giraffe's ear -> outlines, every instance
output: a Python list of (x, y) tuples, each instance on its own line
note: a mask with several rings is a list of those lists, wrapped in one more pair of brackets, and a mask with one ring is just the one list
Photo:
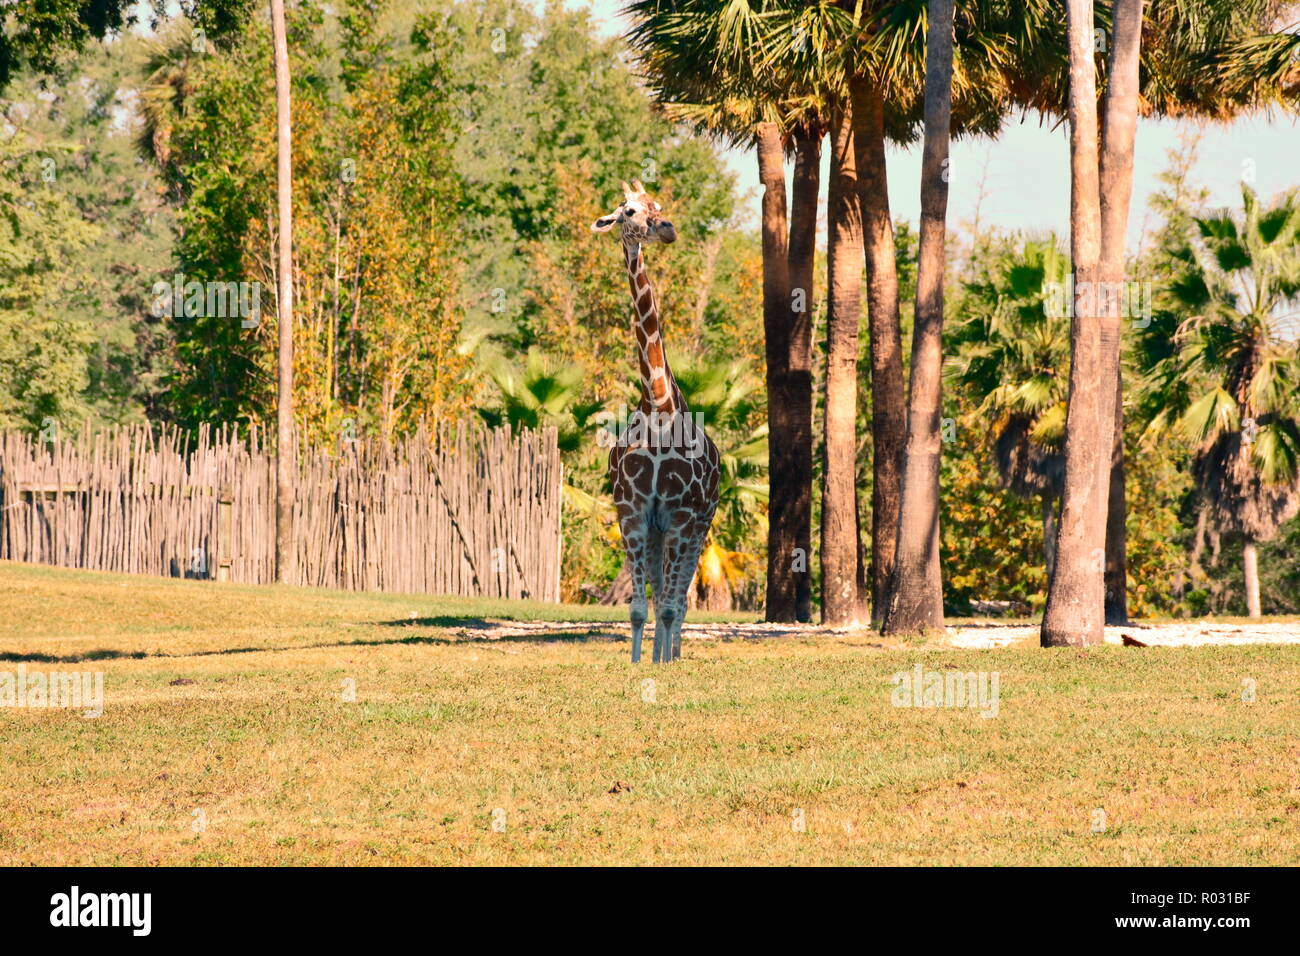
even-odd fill
[(608, 232), (617, 223), (618, 219), (617, 214), (612, 214), (596, 219), (591, 228), (594, 233), (601, 233)]

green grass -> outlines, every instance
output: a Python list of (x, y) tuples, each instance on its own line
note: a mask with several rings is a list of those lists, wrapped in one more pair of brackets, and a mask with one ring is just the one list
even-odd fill
[[(965, 651), (890, 643), (871, 633), (762, 640), (685, 641), (681, 663), (663, 668), (628, 663), (628, 641), (568, 634), (492, 641), (475, 638), (481, 617), (623, 621), (622, 610), (201, 583), (0, 564), (0, 669), (102, 670), (107, 706), (97, 720), (60, 710), (0, 708), (0, 864), (466, 863), (1295, 864), (1300, 846), (1300, 647), (1280, 647)], [(928, 670), (998, 671), (1002, 698), (996, 719), (968, 710), (892, 707), (890, 676), (919, 662)], [(1106, 811), (1106, 831), (1092, 832), (1095, 808)], [(1241, 700), (1246, 678), (1256, 681), (1256, 702)], [(356, 702), (343, 700), (344, 681), (355, 682)], [(505, 832), (492, 829), (495, 810), (504, 811)], [(646, 679), (654, 680), (654, 703), (642, 699)], [(804, 833), (790, 823), (803, 810)]]

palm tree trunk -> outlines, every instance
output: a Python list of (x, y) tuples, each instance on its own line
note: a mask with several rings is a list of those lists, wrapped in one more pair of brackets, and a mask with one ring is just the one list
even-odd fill
[(1112, 452), (1108, 482), (1103, 609), (1105, 623), (1119, 624), (1127, 621), (1126, 518), (1120, 318), (1118, 306), (1124, 296), (1126, 238), (1131, 196), (1139, 88), (1139, 60), (1144, 0), (1116, 0), (1113, 10), (1114, 30), (1102, 132), (1100, 167), (1101, 253), (1102, 278), (1110, 292), (1106, 297), (1108, 310), (1103, 316), (1104, 365), (1115, 384), (1112, 412)]
[(1126, 499), (1126, 474), (1124, 444), (1124, 417), (1122, 395), (1122, 381), (1117, 377), (1116, 385), (1114, 438), (1110, 474), (1106, 536), (1106, 552), (1104, 610), (1104, 618), (1107, 625), (1127, 624)]
[(1094, 308), (1095, 296), (1081, 293), (1094, 289), (1098, 280), (1101, 237), (1096, 83), (1093, 56), (1093, 0), (1067, 0), (1067, 25), (1070, 69), (1069, 100), (1071, 170), (1071, 247), (1076, 293), (1071, 322), (1071, 363), (1065, 446), (1065, 476), (1054, 573), (1049, 583), (1048, 598), (1040, 633), (1042, 646), (1081, 646), (1101, 643), (1103, 635), (1103, 588), (1107, 479), (1113, 414), (1108, 422), (1103, 416), (1114, 393), (1113, 377), (1105, 377), (1101, 323)]
[(806, 622), (811, 620), (811, 575), (810, 571), (813, 467), (813, 419), (812, 330), (814, 276), (818, 204), (823, 130), (815, 128), (796, 130), (794, 135), (795, 157), (791, 195), (790, 233), (788, 257), (793, 315), (788, 354), (786, 396), (791, 422), (790, 432), (791, 480), (790, 520), (794, 527), (795, 546), (802, 560), (792, 575), (795, 589), (794, 620)]
[(770, 621), (788, 621), (794, 618), (795, 598), (794, 568), (798, 544), (793, 519), (792, 498), (798, 477), (788, 438), (792, 430), (790, 403), (785, 391), (791, 325), (786, 193), (783, 148), (779, 127), (774, 123), (760, 123), (755, 131), (760, 182), (763, 186), (761, 228), (763, 275), (763, 298), (769, 421), (769, 470), (771, 486), (765, 618)]
[(859, 556), (856, 473), (857, 372), (863, 265), (862, 232), (851, 109), (846, 103), (835, 110), (832, 121), (832, 148), (828, 205), (828, 239), (827, 368), (825, 384), (822, 507), (820, 560), (822, 577), (822, 623), (832, 625), (855, 623), (859, 608), (858, 568)]
[(942, 582), (939, 561), (939, 490), (943, 296), (950, 126), (954, 0), (929, 0), (928, 7), (919, 255), (907, 431), (894, 571), (882, 630), (888, 634), (913, 633), (943, 626)]
[(1248, 616), (1252, 618), (1259, 618), (1261, 614), (1260, 592), (1259, 587), (1257, 547), (1256, 542), (1248, 538), (1243, 544), (1243, 565)]
[(293, 431), (293, 296), (292, 164), (292, 139), (290, 97), (290, 79), (283, 0), (271, 0), (272, 23), (276, 85), (278, 237), (278, 283), (277, 306), (278, 339), (275, 570), (277, 583), (287, 583), (293, 580), (293, 527), (294, 475), (296, 460)]
[(903, 452), (906, 438), (905, 395), (899, 310), (897, 266), (887, 180), (883, 96), (878, 84), (870, 77), (856, 75), (851, 78), (854, 128), (860, 204), (862, 209), (870, 347), (873, 468), (870, 578), (872, 623), (878, 626), (883, 620), (896, 543), (900, 505)]
[(1195, 584), (1204, 579), (1204, 571), (1201, 565), (1201, 556), (1204, 550), (1208, 519), (1208, 508), (1202, 499), (1197, 505), (1197, 522), (1186, 568), (1180, 570), (1175, 580), (1173, 591), (1175, 597), (1180, 599), (1184, 596), (1188, 582)]

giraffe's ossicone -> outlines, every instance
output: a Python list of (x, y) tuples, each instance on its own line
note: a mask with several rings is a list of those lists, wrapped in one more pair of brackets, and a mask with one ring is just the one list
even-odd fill
[(615, 211), (593, 223), (593, 232), (608, 232), (618, 224), (634, 308), (633, 329), (639, 360), (641, 400), (610, 453), (609, 469), (618, 520), (632, 579), (631, 622), (633, 663), (640, 661), (642, 634), (648, 611), (646, 587), (652, 588), (655, 610), (654, 662), (666, 662), (680, 657), (680, 633), (687, 606), (687, 597), (718, 502), (719, 460), (717, 448), (704, 431), (703, 423), (690, 413), (668, 365), (657, 302), (644, 266), (643, 247), (653, 242), (671, 243), (677, 238), (673, 225), (662, 218), (660, 207), (636, 181), (623, 185), (624, 200)]

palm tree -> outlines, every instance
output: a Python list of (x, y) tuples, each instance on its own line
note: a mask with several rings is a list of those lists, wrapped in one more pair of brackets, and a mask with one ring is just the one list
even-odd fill
[(184, 114), (189, 98), (194, 90), (197, 55), (193, 47), (193, 28), (186, 19), (171, 25), (157, 36), (143, 40), (144, 60), (141, 70), (143, 78), (138, 91), (138, 104), (141, 122), (136, 138), (136, 147), (141, 156), (157, 165), (168, 183), (172, 199), (180, 203), (185, 197), (178, 159), (173, 152), (171, 140), (176, 124)]
[(770, 24), (773, 35), (768, 44), (771, 59), (804, 78), (806, 113), (823, 114), (829, 117), (831, 150), (827, 216), (827, 326), (820, 556), (821, 578), (821, 622), (836, 625), (855, 621), (866, 596), (861, 585), (862, 568), (856, 482), (857, 371), (863, 263), (863, 239), (860, 192), (858, 188), (852, 107), (844, 82), (845, 72), (842, 61), (852, 29), (842, 3), (818, 2), (788, 8)]
[(499, 394), (498, 404), (478, 408), (479, 416), (491, 427), (508, 427), (515, 431), (526, 429), (537, 431), (547, 427), (556, 427), (557, 445), (562, 452), (574, 452), (590, 440), (590, 430), (602, 406), (601, 402), (580, 402), (585, 374), (581, 367), (563, 363), (536, 347), (531, 347), (521, 368), (500, 354), (491, 354), (482, 362), (482, 366), (496, 386)]
[[(823, 622), (841, 624), (854, 619), (869, 598), (874, 620), (883, 617), (885, 590), (892, 570), (900, 503), (905, 408), (898, 303), (898, 288), (884, 149), (886, 136), (902, 144), (913, 141), (922, 116), (920, 64), (924, 61), (925, 11), (913, 3), (827, 1), (780, 6), (770, 18), (770, 57), (805, 79), (808, 99), (830, 118), (832, 150), (828, 211), (827, 267), (828, 271), (827, 356), (821, 550)], [(972, 53), (953, 85), (957, 104), (953, 125), (957, 131), (994, 132), (1005, 98), (988, 76), (999, 58), (1005, 25), (982, 10), (966, 12), (956, 32)], [(856, 490), (856, 384), (862, 272), (856, 258), (861, 250), (867, 268), (870, 327), (873, 451), (872, 553), (869, 587), (862, 550)]]
[(863, 239), (861, 205), (858, 191), (851, 105), (841, 102), (833, 112), (831, 139), (831, 177), (828, 190), (827, 291), (827, 321), (820, 557), (821, 577), (821, 623), (839, 626), (856, 621), (866, 595), (860, 593), (860, 535), (856, 485), (858, 366), (863, 260)]
[(892, 574), (901, 494), (903, 451), (906, 437), (905, 398), (896, 253), (887, 181), (885, 100), (882, 81), (861, 69), (850, 75), (851, 101), (866, 272), (872, 419), (872, 500), (870, 582), (872, 623), (882, 623), (889, 580)]
[(1044, 557), (1049, 579), (1054, 565), (1055, 517), (1065, 469), (1061, 446), (1064, 435), (1067, 384), (1062, 371), (1067, 367), (1069, 347), (1068, 322), (1052, 305), (1047, 290), (1065, 286), (1070, 266), (1054, 235), (1040, 240), (1026, 240), (1020, 250), (1006, 249), (994, 255), (983, 276), (964, 283), (963, 311), (968, 316), (952, 337), (962, 356), (952, 379), (979, 403), (979, 411), (993, 423), (993, 453), (1002, 486), (1021, 497), (1040, 497), (1042, 509)]
[(954, 0), (928, 0), (927, 11), (924, 131), (922, 166), (920, 240), (907, 431), (895, 564), (881, 631), (892, 634), (922, 631), (943, 626), (942, 585), (939, 566), (939, 488), (943, 294), (953, 59)]
[(1242, 536), (1248, 614), (1260, 616), (1257, 544), (1273, 537), (1281, 525), (1300, 511), (1300, 350), (1296, 336), (1300, 321), (1300, 195), (1289, 192), (1264, 209), (1250, 186), (1244, 186), (1241, 216), (1225, 211), (1195, 220), (1196, 237), (1172, 252), (1177, 272), (1162, 294), (1162, 314), (1151, 330), (1175, 326), (1173, 350), (1147, 371), (1146, 387), (1152, 416), (1144, 438), (1174, 429), (1194, 446), (1193, 475), (1210, 519), (1219, 532)]
[[(1244, 110), (1282, 103), (1300, 86), (1300, 71), (1293, 54), (1300, 45), (1290, 29), (1270, 34), (1280, 8), (1271, 0), (1221, 0), (1193, 4), (1172, 0), (1151, 0), (1144, 11), (1142, 0), (1116, 0), (1098, 5), (1096, 21), (1090, 4), (1080, 6), (1076, 18), (1088, 16), (1090, 25), (1078, 24), (1078, 40), (1094, 26), (1110, 26), (1109, 61), (1104, 63), (1106, 95), (1099, 156), (1098, 265), (1101, 270), (1093, 281), (1114, 283), (1124, 276), (1124, 242), (1131, 189), (1133, 143), (1137, 112), (1229, 118)], [(1105, 328), (1106, 345), (1101, 352), (1107, 378), (1115, 378), (1114, 394), (1100, 400), (1109, 424), (1075, 443), (1110, 442), (1110, 474), (1105, 495), (1093, 491), (1083, 496), (1093, 505), (1105, 501), (1108, 513), (1079, 522), (1072, 508), (1061, 526), (1070, 539), (1068, 566), (1057, 602), (1050, 599), (1043, 630), (1043, 642), (1100, 641), (1101, 619), (1092, 616), (1091, 586), (1080, 583), (1094, 573), (1098, 554), (1092, 527), (1104, 521), (1103, 618), (1112, 622), (1126, 617), (1124, 537), (1123, 415), (1119, 376), (1118, 318), (1108, 313), (1098, 317)], [(1058, 20), (1041, 18), (1013, 67), (1012, 85), (1021, 104), (1051, 113), (1066, 113), (1067, 77), (1059, 50), (1075, 48), (1060, 41)], [(1084, 65), (1083, 47), (1069, 57), (1069, 113), (1073, 123), (1075, 64)], [(1142, 31), (1160, 38), (1161, 43), (1142, 45)], [(1079, 425), (1092, 419), (1091, 411), (1080, 410)], [(1090, 449), (1086, 457), (1105, 456), (1104, 450)], [(1084, 395), (1082, 404), (1090, 406), (1092, 396)], [(1087, 71), (1095, 93), (1095, 76)]]
[(1105, 137), (1099, 142), (1097, 86), (1094, 59), (1094, 14), (1092, 0), (1067, 0), (1071, 170), (1071, 252), (1078, 291), (1071, 318), (1071, 364), (1065, 448), (1066, 469), (1055, 566), (1039, 637), (1043, 646), (1099, 644), (1103, 638), (1105, 546), (1118, 388), (1120, 336), (1118, 308), (1099, 308), (1094, 290), (1116, 288), (1123, 275), (1124, 243), (1132, 178), (1132, 155), (1137, 113), (1138, 73), (1143, 0), (1116, 0), (1105, 108)]
[[(1144, 0), (1115, 0), (1113, 7), (1113, 32), (1105, 98), (1099, 174), (1099, 194), (1101, 229), (1100, 280), (1113, 290), (1121, 290), (1125, 281), (1126, 241), (1132, 189), (1134, 152), (1139, 105), (1141, 40)], [(1108, 310), (1102, 316), (1103, 359), (1105, 372), (1114, 386), (1101, 414), (1109, 416), (1109, 462), (1105, 469), (1106, 507), (1097, 511), (1103, 526), (1101, 538), (1105, 556), (1102, 569), (1102, 623), (1122, 623), (1127, 620), (1126, 506), (1124, 496), (1123, 417), (1119, 295), (1107, 296)]]
[[(1148, 11), (1148, 31), (1162, 40), (1143, 49), (1142, 109), (1161, 115), (1201, 115), (1223, 120), (1276, 103), (1292, 102), (1300, 88), (1300, 68), (1295, 54), (1300, 50), (1300, 36), (1286, 30), (1273, 33), (1279, 9), (1274, 0), (1224, 0), (1195, 4), (1151, 0)], [(1127, 620), (1125, 535), (1124, 418), (1121, 378), (1117, 377), (1114, 435), (1107, 522), (1104, 614), (1108, 625)], [(1103, 218), (1109, 193), (1106, 181), (1102, 183)], [(1124, 162), (1131, 168), (1131, 155)]]
[[(785, 273), (775, 264), (782, 248), (785, 196), (778, 141), (795, 116), (807, 116), (806, 103), (815, 103), (819, 123), (825, 123), (847, 84), (849, 105), (868, 103), (853, 115), (858, 188), (865, 224), (869, 304), (871, 311), (876, 492), (873, 498), (873, 582), (877, 593), (888, 563), (881, 559), (881, 522), (890, 520), (890, 435), (901, 431), (901, 361), (896, 348), (896, 290), (888, 241), (888, 201), (883, 186), (883, 130), (904, 143), (913, 137), (922, 60), (914, 46), (924, 34), (925, 15), (914, 0), (799, 3), (720, 0), (644, 0), (632, 8), (646, 20), (633, 33), (661, 97), (681, 116), (715, 132), (731, 128), (747, 139), (758, 129), (761, 178), (765, 185), (764, 241), (768, 314), (781, 317), (780, 289), (793, 281), (788, 266), (796, 244), (788, 241)], [(953, 124), (995, 133), (1007, 101), (1047, 111), (1063, 110), (1066, 54), (1055, 5), (1048, 1), (964, 5), (956, 19), (957, 55), (951, 86)], [(1205, 87), (1205, 77), (1223, 68), (1223, 58), (1203, 57), (1192, 70), (1186, 57), (1144, 53), (1149, 83), (1142, 91), (1146, 102), (1163, 103), (1173, 94), (1188, 96), (1184, 88)], [(1166, 22), (1189, 34), (1206, 17), (1172, 2), (1158, 5)], [(1279, 75), (1288, 74), (1284, 51), (1275, 44), (1241, 53)], [(1115, 95), (1115, 128), (1121, 130), (1133, 97)], [(788, 579), (778, 561), (783, 552), (769, 549), (769, 582)], [(781, 494), (773, 505), (773, 546), (779, 539)], [(1111, 49), (1122, 63), (1132, 62), (1127, 39)], [(926, 571), (937, 601), (940, 585), (937, 572)], [(1122, 138), (1116, 132), (1111, 157), (1122, 156)], [(1165, 46), (1182, 51), (1182, 32)], [(1122, 161), (1111, 166), (1123, 187)], [(784, 443), (773, 442), (774, 467)], [(1267, 0), (1247, 0), (1243, 6), (1258, 6)], [(769, 377), (779, 367), (770, 360)], [(1103, 23), (1110, 7), (1102, 3)], [(768, 334), (769, 349), (778, 336)]]
[[(809, 554), (811, 455), (811, 286), (819, 153), (825, 127), (831, 124), (833, 148), (828, 223), (828, 340), (821, 546), (823, 622), (843, 623), (857, 616), (860, 603), (861, 554), (856, 491), (856, 415), (858, 331), (860, 312), (862, 233), (851, 103), (844, 80), (855, 34), (848, 7), (860, 18), (863, 5), (825, 0), (813, 3), (678, 3), (669, 5), (680, 23), (684, 8), (691, 7), (698, 27), (692, 55), (710, 51), (714, 83), (684, 93), (703, 97), (706, 105), (684, 104), (681, 78), (659, 83), (681, 114), (706, 119), (705, 128), (717, 128), (719, 115), (729, 118), (774, 108), (780, 122), (758, 124), (760, 178), (764, 185), (764, 221), (778, 220), (784, 209), (784, 181), (778, 140), (784, 127), (795, 144), (795, 207), (782, 277), (779, 229), (764, 227), (769, 395), (773, 484), (783, 492), (772, 500), (769, 548), (768, 619), (789, 621), (790, 582), (797, 582), (794, 618), (808, 619), (807, 572), (790, 575), (791, 555)], [(671, 16), (664, 25), (645, 20), (632, 35), (649, 49), (656, 76), (661, 78), (669, 64), (679, 71), (689, 66), (670, 52), (682, 34), (670, 30)], [(752, 50), (739, 75), (718, 77), (715, 64), (735, 61), (734, 44), (742, 37)], [(664, 16), (664, 4), (643, 4), (640, 12)], [(780, 295), (782, 287), (798, 301), (791, 326), (789, 301)], [(788, 534), (791, 513), (797, 513), (797, 539)], [(787, 476), (797, 482), (792, 495), (785, 494)]]

